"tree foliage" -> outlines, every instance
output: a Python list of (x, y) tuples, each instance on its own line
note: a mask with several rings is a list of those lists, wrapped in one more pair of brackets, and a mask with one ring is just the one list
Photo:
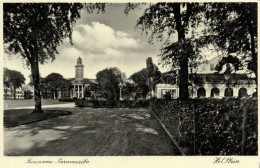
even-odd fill
[(162, 73), (161, 76), (161, 82), (165, 84), (171, 84), (175, 85), (178, 84), (178, 76), (177, 71), (168, 71), (170, 72)]
[(7, 87), (11, 87), (12, 89), (12, 93), (14, 94), (14, 98), (15, 98), (16, 90), (16, 88), (23, 86), (21, 85), (25, 83), (25, 79), (24, 75), (20, 72), (14, 70), (10, 70), (6, 68), (4, 68), (4, 85)]
[(119, 92), (120, 92), (119, 88), (119, 84), (122, 84), (123, 82), (124, 75), (122, 73), (118, 68), (114, 67), (112, 68), (107, 68), (98, 72), (96, 75), (96, 79), (100, 88), (101, 93), (104, 97), (105, 98), (109, 100), (119, 100)]
[(162, 51), (160, 55), (162, 57), (162, 61), (168, 61), (168, 63), (172, 63), (173, 68), (179, 67), (179, 76), (180, 98), (185, 99), (189, 98), (188, 85), (188, 71), (189, 59), (194, 55), (192, 51), (193, 47), (191, 41), (186, 36), (190, 27), (194, 27), (201, 22), (201, 17), (197, 17), (201, 12), (201, 8), (202, 4), (198, 3), (157, 3), (155, 4), (151, 4), (145, 11), (143, 15), (138, 19), (137, 23), (137, 27), (141, 29), (145, 33), (150, 35), (149, 40), (150, 44), (155, 39), (165, 43), (162, 47)]
[(24, 75), (20, 72), (14, 70), (10, 70), (6, 68), (4, 68), (4, 83), (7, 87), (12, 86), (16, 88), (23, 86), (21, 85), (25, 83), (25, 79)]
[(160, 72), (157, 66), (153, 64), (152, 59), (153, 58), (149, 57), (148, 58), (146, 61), (147, 66), (146, 70), (147, 74), (147, 80), (146, 82), (149, 87), (150, 92), (152, 97), (154, 97), (155, 88), (156, 82), (157, 84), (160, 80), (161, 73)]
[(227, 50), (228, 54), (232, 54), (238, 57), (245, 65), (248, 69), (254, 72), (257, 77), (257, 54), (258, 56), (257, 47), (257, 3), (207, 3), (207, 11), (205, 12), (206, 22), (207, 26), (208, 24), (207, 34), (211, 36), (211, 37), (217, 45), (223, 49)]
[(143, 98), (144, 97), (148, 94), (149, 90), (149, 86), (147, 84), (147, 80), (148, 76), (147, 74), (147, 70), (148, 69), (144, 68), (143, 69), (131, 75), (130, 78), (132, 80), (136, 83), (137, 87), (136, 85), (136, 91), (142, 93)]
[(230, 65), (228, 64), (232, 64), (234, 67), (235, 71), (239, 70), (241, 67), (241, 62), (237, 57), (229, 55), (230, 56), (224, 57), (218, 62), (218, 63), (215, 68), (215, 71), (216, 69), (219, 73), (221, 71), (224, 65), (228, 65), (227, 66), (226, 72), (228, 73), (227, 71), (231, 72)]
[(45, 89), (49, 89), (52, 92), (53, 98), (56, 98), (58, 90), (59, 90), (67, 85), (67, 82), (66, 81), (61, 74), (57, 73), (52, 73), (48, 75), (44, 78), (43, 78), (42, 82), (45, 88)]
[(162, 80), (160, 80), (161, 74), (157, 66), (153, 64), (152, 69), (154, 68), (154, 72), (151, 71), (149, 75), (147, 68), (143, 68), (143, 69), (131, 75), (130, 78), (132, 80), (136, 83), (136, 91), (142, 93), (142, 96), (145, 97), (149, 92), (150, 91), (148, 79), (152, 76), (154, 77), (153, 81), (154, 85), (153, 84), (152, 89), (154, 89), (156, 83), (158, 83)]
[(132, 96), (136, 95), (133, 93), (136, 93), (136, 85), (135, 83), (125, 82), (122, 87), (122, 95), (123, 99), (127, 99), (129, 100)]
[(96, 8), (99, 12), (104, 10), (104, 4), (88, 4), (86, 5), (78, 3), (5, 3), (3, 8), (4, 10), (4, 40), (6, 51), (13, 54), (18, 54), (26, 60), (28, 66), (30, 66), (32, 74), (34, 88), (35, 102), (35, 108), (34, 112), (42, 112), (41, 105), (39, 70), (39, 63), (44, 63), (48, 60), (54, 60), (57, 53), (57, 47), (62, 43), (65, 38), (69, 38), (72, 44), (72, 39), (71, 37), (75, 21), (80, 18), (80, 12), (83, 8), (92, 13)]

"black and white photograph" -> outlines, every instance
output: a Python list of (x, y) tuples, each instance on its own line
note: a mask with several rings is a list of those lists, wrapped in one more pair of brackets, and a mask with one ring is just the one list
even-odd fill
[[(258, 2), (174, 2), (104, 3), (61, 3), (57, 2), (39, 3), (2, 3), (3, 9), (3, 142), (3, 152), (5, 157), (16, 156), (155, 156), (258, 156), (258, 98), (257, 94), (258, 74)], [(224, 160), (214, 162), (237, 162), (231, 158)]]

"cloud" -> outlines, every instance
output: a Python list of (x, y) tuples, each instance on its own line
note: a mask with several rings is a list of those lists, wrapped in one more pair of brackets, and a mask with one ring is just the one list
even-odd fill
[(76, 48), (79, 50), (83, 51), (84, 53), (103, 54), (109, 54), (106, 56), (114, 56), (111, 54), (115, 53), (115, 56), (119, 56), (117, 55), (125, 50), (130, 49), (135, 49), (139, 47), (138, 42), (138, 41), (131, 37), (126, 33), (121, 31), (116, 31), (110, 27), (105, 25), (98, 22), (92, 22), (90, 25), (86, 24), (81, 24), (76, 26), (72, 36), (73, 42)]
[[(65, 40), (63, 44), (59, 49), (59, 55), (55, 58), (57, 58), (52, 64), (52, 69), (56, 68), (55, 71), (64, 75), (64, 77), (74, 77), (74, 67), (76, 63), (76, 59), (80, 56), (83, 60), (84, 67), (84, 76), (88, 78), (95, 78), (97, 72), (108, 67), (117, 67), (124, 71), (128, 76), (141, 69), (146, 67), (146, 58), (149, 56), (154, 56), (158, 54), (155, 51), (155, 46), (151, 46), (139, 40), (134, 38), (126, 32), (122, 31), (115, 30), (107, 25), (97, 22), (93, 22), (89, 24), (80, 24), (75, 27), (72, 35), (73, 45), (70, 45), (68, 39)], [(123, 68), (122, 65), (122, 60), (123, 62)]]
[[(84, 53), (78, 49), (72, 46), (70, 47), (64, 48), (59, 51), (59, 55), (64, 59), (75, 59), (75, 57), (78, 57), (84, 55)], [(58, 57), (59, 59), (59, 56)]]

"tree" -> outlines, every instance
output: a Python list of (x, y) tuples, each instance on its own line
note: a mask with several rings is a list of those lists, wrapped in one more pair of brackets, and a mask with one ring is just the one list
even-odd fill
[[(150, 90), (148, 80), (148, 72), (147, 68), (143, 68), (143, 69), (131, 75), (130, 78), (131, 79), (137, 84), (137, 92), (141, 92), (143, 97), (146, 97)], [(153, 63), (152, 70), (155, 67), (153, 83), (154, 85), (150, 88), (153, 90), (155, 86), (155, 84), (160, 82), (160, 76), (161, 74), (157, 67)], [(153, 74), (153, 72), (149, 72), (151, 73), (150, 78)]]
[(147, 75), (147, 71), (146, 68), (143, 68), (143, 69), (131, 75), (130, 78), (131, 79), (137, 84), (137, 92), (141, 92), (143, 97), (144, 97), (148, 94), (149, 90), (149, 87), (146, 82), (148, 77)]
[(119, 84), (122, 84), (123, 82), (124, 75), (122, 73), (118, 68), (114, 67), (112, 68), (107, 68), (98, 72), (96, 76), (97, 77), (97, 81), (101, 91), (101, 94), (104, 95), (105, 98), (109, 100), (119, 100), (119, 92), (120, 92), (119, 88)]
[(25, 79), (24, 75), (19, 72), (14, 70), (10, 70), (6, 68), (4, 68), (4, 85), (7, 87), (12, 87), (12, 91), (14, 99), (16, 99), (16, 88), (20, 87), (25, 83)]
[(169, 84), (170, 84), (176, 85), (178, 83), (177, 78), (178, 80), (178, 76), (177, 71), (171, 71), (167, 72), (161, 74), (161, 79), (160, 79), (162, 83)]
[(76, 3), (5, 3), (3, 8), (4, 10), (4, 42), (6, 46), (6, 51), (13, 54), (18, 54), (26, 60), (27, 64), (31, 69), (34, 88), (35, 106), (34, 113), (43, 113), (41, 105), (40, 85), (39, 70), (39, 63), (44, 64), (48, 59), (54, 60), (57, 53), (58, 53), (57, 48), (65, 38), (69, 38), (72, 44), (72, 29), (77, 19), (80, 19), (80, 10), (84, 8), (89, 12), (93, 12), (93, 10), (98, 9), (98, 11), (104, 11), (104, 4), (87, 4), (87, 5)]
[[(189, 40), (187, 40), (186, 35), (188, 32), (190, 26), (193, 27), (201, 21), (201, 17), (196, 17), (201, 11), (201, 4), (197, 3), (157, 3), (155, 4), (151, 4), (145, 11), (143, 15), (138, 19), (137, 23), (137, 27), (139, 28), (147, 34), (151, 33), (150, 34), (149, 42), (152, 43), (153, 39), (155, 38), (160, 41), (164, 41), (165, 46), (161, 48), (167, 47), (166, 51), (162, 51), (160, 56), (163, 57), (162, 60), (170, 59), (170, 61), (174, 66), (179, 68), (179, 81), (180, 95), (180, 99), (184, 100), (189, 98), (188, 81), (188, 63), (193, 54), (189, 49), (192, 48)], [(177, 40), (171, 40), (177, 32)]]
[(131, 99), (129, 98), (134, 95), (135, 92), (136, 94), (136, 85), (134, 83), (126, 82), (122, 87), (122, 96), (127, 99)]
[(258, 58), (257, 48), (257, 3), (207, 3), (207, 11), (205, 12), (208, 29), (206, 29), (207, 34), (215, 41), (212, 41), (218, 45), (222, 49), (227, 50), (228, 55), (233, 54), (245, 64), (246, 63), (247, 69), (253, 71), (256, 76), (256, 84), (258, 75), (257, 70), (257, 56)]
[(10, 70), (6, 68), (4, 68), (4, 79), (3, 77), (4, 81), (4, 86), (9, 87), (10, 87), (9, 78)]
[(6, 68), (4, 68), (4, 74), (3, 78), (4, 82), (3, 81), (4, 85), (4, 97), (6, 100), (7, 96), (8, 88), (10, 88), (10, 84), (8, 79), (10, 78), (8, 78), (9, 72), (10, 70)]
[(221, 71), (224, 65), (226, 65), (227, 68), (225, 72), (223, 73), (227, 74), (231, 74), (231, 69), (230, 65), (231, 63), (234, 67), (235, 72), (236, 71), (240, 69), (242, 65), (241, 66), (241, 62), (237, 57), (230, 55), (226, 57), (223, 57), (218, 63), (215, 68), (215, 71), (216, 69), (219, 73)]
[(52, 73), (48, 75), (43, 79), (43, 82), (46, 89), (49, 89), (52, 93), (54, 99), (56, 99), (57, 95), (59, 89), (63, 88), (67, 83), (66, 81), (61, 74), (57, 73)]
[[(90, 93), (90, 97), (91, 96), (93, 96), (94, 100), (98, 99), (97, 98), (98, 95), (99, 97), (100, 92), (100, 88), (98, 84), (94, 83), (90, 83), (89, 87), (89, 91), (88, 92), (90, 92), (89, 95)], [(92, 93), (93, 91), (93, 95), (92, 95), (91, 95), (91, 91)], [(87, 92), (87, 89), (86, 91)]]
[(94, 83), (90, 83), (89, 88), (90, 92), (91, 91), (97, 92), (99, 89), (99, 88), (98, 84)]
[(147, 80), (146, 82), (149, 87), (150, 92), (152, 97), (154, 97), (155, 88), (156, 82), (157, 84), (159, 79), (160, 81), (160, 76), (161, 74), (157, 66), (153, 64), (152, 59), (150, 56), (146, 61), (147, 65), (146, 71), (147, 73)]

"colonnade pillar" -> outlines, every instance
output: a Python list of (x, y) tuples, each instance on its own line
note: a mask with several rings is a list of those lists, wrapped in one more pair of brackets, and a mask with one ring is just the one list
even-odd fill
[(79, 84), (78, 87), (78, 96), (77, 96), (79, 99)]
[(74, 85), (73, 93), (73, 97), (76, 97), (76, 86)]
[(83, 88), (84, 88), (82, 83), (82, 97), (83, 99), (84, 97), (84, 89)]

